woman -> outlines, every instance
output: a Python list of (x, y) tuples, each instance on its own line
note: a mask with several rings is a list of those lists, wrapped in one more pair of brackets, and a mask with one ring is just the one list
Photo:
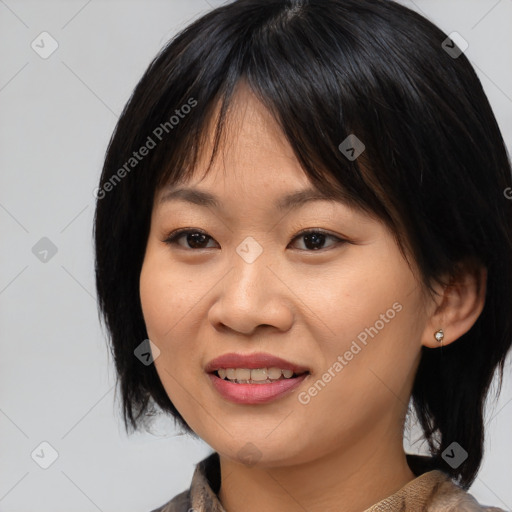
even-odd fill
[[(115, 356), (127, 429), (141, 427), (158, 408), (170, 414), (185, 431), (206, 441), (215, 451), (197, 465), (190, 488), (159, 508), (160, 512), (281, 510), (392, 511), (501, 510), (480, 504), (467, 492), (482, 462), (484, 437), (483, 406), (495, 371), (502, 377), (504, 361), (512, 342), (512, 202), (505, 197), (512, 184), (510, 164), (497, 123), (475, 72), (455, 42), (419, 14), (386, 0), (240, 0), (207, 13), (176, 36), (151, 63), (125, 108), (109, 145), (99, 187), (95, 224), (97, 291)], [(411, 403), (430, 448), (430, 457), (404, 453), (402, 429)]]

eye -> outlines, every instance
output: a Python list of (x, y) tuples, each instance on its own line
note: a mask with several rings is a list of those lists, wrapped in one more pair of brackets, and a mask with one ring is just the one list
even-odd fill
[[(292, 241), (299, 239), (303, 239), (306, 249), (298, 249), (301, 250), (305, 250), (309, 252), (313, 251), (317, 251), (323, 249), (324, 247), (325, 240), (329, 238), (341, 243), (345, 241), (345, 240), (318, 229), (314, 230), (311, 229), (300, 232), (298, 235), (296, 235)], [(331, 244), (332, 246), (337, 244)]]
[[(195, 250), (213, 248), (207, 246), (208, 241), (213, 241), (214, 239), (201, 230), (184, 228), (172, 232), (163, 242), (170, 245), (177, 245), (185, 249)], [(324, 249), (325, 240), (329, 238), (340, 243), (345, 242), (345, 240), (318, 229), (314, 230), (310, 229), (301, 232), (292, 239), (292, 242), (298, 239), (303, 239), (305, 243), (306, 249), (298, 249), (309, 252)], [(186, 245), (179, 243), (184, 237)]]
[[(185, 249), (203, 249), (210, 248), (204, 246), (208, 240), (214, 240), (211, 237), (201, 230), (195, 229), (194, 230), (188, 229), (181, 229), (171, 233), (164, 241), (166, 244), (173, 245), (177, 245)], [(184, 246), (178, 241), (186, 236), (185, 241), (188, 246)]]

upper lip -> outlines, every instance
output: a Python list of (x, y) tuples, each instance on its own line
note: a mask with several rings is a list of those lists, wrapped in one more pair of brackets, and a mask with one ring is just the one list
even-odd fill
[(277, 367), (275, 368), (292, 370), (295, 373), (303, 373), (308, 371), (308, 368), (285, 360), (279, 357), (266, 353), (241, 354), (233, 353), (227, 353), (213, 359), (206, 365), (205, 370), (207, 373), (211, 373), (221, 368), (243, 368), (252, 369)]

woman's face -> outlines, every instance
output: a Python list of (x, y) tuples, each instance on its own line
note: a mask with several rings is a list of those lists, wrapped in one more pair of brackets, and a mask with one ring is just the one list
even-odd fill
[[(287, 195), (311, 188), (291, 149), (267, 111), (243, 88), (240, 93), (227, 143), (208, 176), (181, 185), (216, 196), (219, 206), (201, 205), (168, 194), (178, 186), (159, 191), (155, 201), (146, 253), (140, 277), (140, 294), (148, 335), (160, 352), (154, 363), (167, 394), (190, 427), (215, 450), (227, 457), (254, 461), (269, 467), (309, 461), (335, 450), (355, 450), (364, 445), (369, 454), (391, 440), (401, 445), (401, 424), (407, 405), (428, 319), (421, 287), (384, 224), (340, 202), (317, 199), (281, 209), (275, 205)], [(307, 369), (309, 373), (292, 389), (271, 400), (257, 403), (242, 400), (234, 401), (219, 393), (206, 369), (210, 361), (226, 353), (248, 354), (265, 352)], [(183, 227), (199, 234), (183, 235), (170, 244), (165, 242), (171, 232)], [(276, 386), (265, 384), (223, 383), (240, 398), (243, 386)], [(325, 233), (297, 236), (304, 229)]]

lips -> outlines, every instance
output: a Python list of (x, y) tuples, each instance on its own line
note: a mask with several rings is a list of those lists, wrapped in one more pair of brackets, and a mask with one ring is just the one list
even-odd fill
[(262, 405), (280, 399), (285, 399), (293, 394), (309, 376), (309, 373), (305, 373), (299, 376), (288, 379), (276, 380), (271, 383), (261, 384), (239, 384), (221, 379), (213, 373), (207, 374), (214, 390), (224, 399), (232, 403), (240, 405)]
[(266, 368), (274, 367), (285, 370), (291, 370), (298, 375), (309, 372), (308, 368), (302, 365), (297, 364), (267, 353), (240, 354), (234, 353), (227, 353), (212, 360), (206, 365), (205, 370), (208, 373), (214, 373), (220, 368), (245, 368), (249, 369)]

